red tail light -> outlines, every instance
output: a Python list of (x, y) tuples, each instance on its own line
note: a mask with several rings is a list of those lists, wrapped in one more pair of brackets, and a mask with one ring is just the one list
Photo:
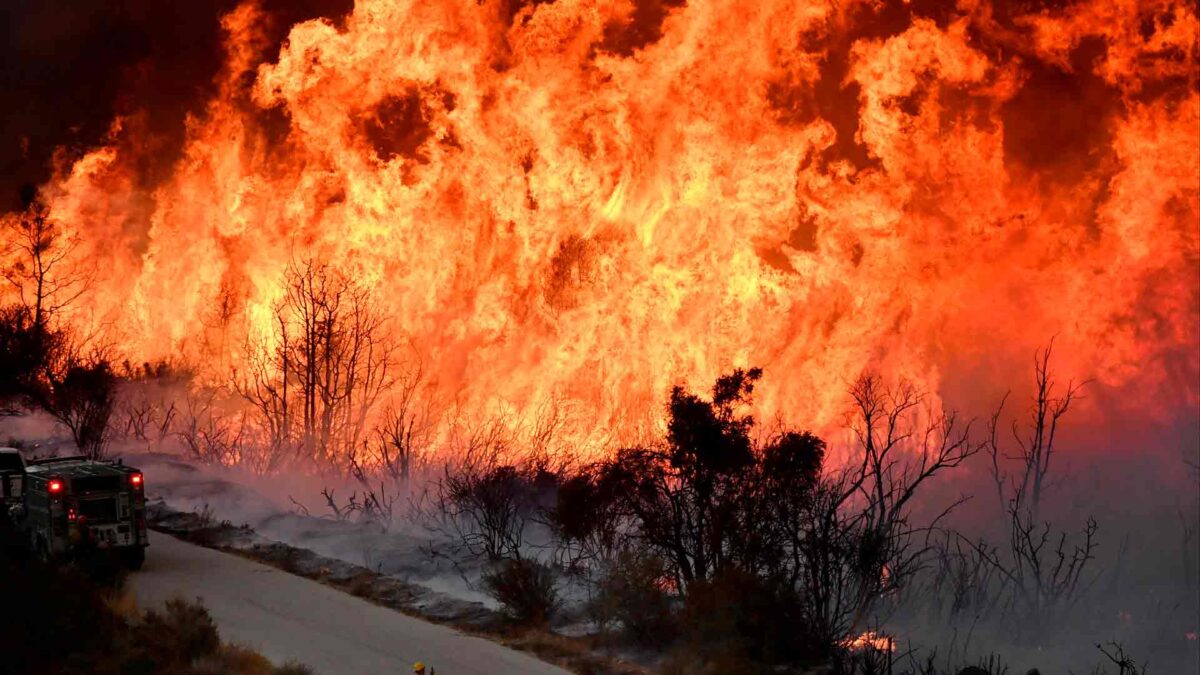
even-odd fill
[(143, 482), (143, 475), (140, 473), (133, 473), (130, 477), (130, 483), (133, 487), (138, 488), (142, 486)]
[(60, 494), (63, 490), (63, 482), (59, 479), (55, 478), (48, 481), (47, 489), (50, 494), (55, 495)]
[(76, 521), (76, 512), (74, 508), (68, 508), (68, 521)]

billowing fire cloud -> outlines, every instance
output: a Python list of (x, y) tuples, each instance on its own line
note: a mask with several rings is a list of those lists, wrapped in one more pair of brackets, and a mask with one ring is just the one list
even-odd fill
[(78, 251), (99, 273), (77, 316), (141, 359), (183, 353), (216, 369), (237, 361), (239, 337), (266, 321), (289, 262), (315, 257), (369, 284), (396, 335), (410, 341), (444, 390), (479, 407), (501, 403), (525, 410), (559, 399), (603, 426), (656, 406), (675, 381), (701, 385), (732, 365), (760, 365), (768, 372), (758, 397), (765, 411), (819, 426), (839, 418), (846, 382), (867, 367), (914, 379), (936, 393), (951, 363), (1021, 363), (1056, 334), (1060, 369), (1116, 387), (1136, 385), (1147, 399), (1195, 403), (1199, 376), (1200, 106), (1196, 6), (1179, 1), (1091, 0), (1074, 3), (907, 2), (608, 0), (358, 0), (348, 16), (296, 24), (277, 53), (263, 32), (269, 12), (251, 1), (222, 16), (226, 55), (210, 99), (188, 118), (182, 152), (159, 181), (139, 175), (159, 151), (135, 112), (117, 117), (103, 146), (66, 160), (43, 189), (53, 217), (85, 238)]

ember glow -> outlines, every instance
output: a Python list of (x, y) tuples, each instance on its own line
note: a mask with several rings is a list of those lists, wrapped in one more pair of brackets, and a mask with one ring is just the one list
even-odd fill
[(846, 641), (843, 645), (846, 649), (858, 651), (870, 649), (881, 652), (895, 652), (895, 640), (890, 636), (872, 631), (867, 631), (851, 639)]
[(1021, 364), (1054, 334), (1060, 369), (1110, 387), (1136, 387), (1148, 410), (1168, 399), (1195, 408), (1198, 376), (1200, 95), (1197, 90), (1197, 17), (1194, 2), (1097, 0), (1070, 3), (890, 2), (611, 0), (358, 0), (349, 15), (294, 24), (279, 50), (262, 33), (272, 17), (252, 0), (223, 15), (224, 61), (211, 97), (188, 115), (181, 155), (153, 179), (143, 173), (156, 151), (135, 99), (99, 147), (57, 153), (54, 176), (40, 188), (54, 219), (82, 239), (73, 264), (95, 268), (95, 281), (70, 318), (141, 359), (185, 354), (219, 378), (238, 363), (246, 336), (266, 329), (290, 262), (317, 259), (368, 285), (395, 335), (412, 345), (444, 394), (472, 407), (532, 410), (558, 401), (581, 428), (618, 428), (658, 405), (673, 382), (705, 383), (732, 366), (759, 365), (769, 373), (757, 395), (764, 412), (823, 426), (840, 421), (847, 383), (868, 366), (939, 393), (949, 363)]

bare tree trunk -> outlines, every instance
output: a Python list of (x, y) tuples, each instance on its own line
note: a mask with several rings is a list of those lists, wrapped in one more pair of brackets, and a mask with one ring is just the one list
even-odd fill
[(303, 457), (343, 470), (360, 443), (374, 405), (394, 381), (389, 372), (396, 355), (382, 318), (371, 310), (369, 295), (364, 289), (327, 266), (306, 262), (288, 267), (284, 297), (275, 308), (274, 339), (266, 341), (277, 346), (273, 356), (265, 349), (249, 349), (259, 362), (251, 367), (252, 378), (239, 384), (239, 391), (266, 417), (265, 426), (278, 430), (275, 437), (285, 445), (296, 439)]

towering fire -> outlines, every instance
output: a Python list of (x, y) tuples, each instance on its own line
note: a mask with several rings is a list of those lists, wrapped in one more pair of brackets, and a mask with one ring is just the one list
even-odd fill
[(765, 412), (821, 425), (838, 420), (847, 381), (867, 367), (914, 379), (936, 393), (954, 363), (1021, 364), (1056, 334), (1060, 367), (1112, 387), (1137, 386), (1149, 401), (1197, 402), (1200, 289), (1200, 104), (1196, 7), (1182, 0), (1084, 0), (1079, 2), (698, 0), (357, 0), (349, 15), (294, 24), (280, 48), (265, 35), (270, 12), (252, 0), (223, 15), (224, 58), (212, 96), (188, 116), (182, 153), (152, 179), (143, 173), (161, 151), (135, 106), (114, 120), (104, 145), (58, 156), (57, 172), (41, 189), (52, 218), (82, 239), (73, 264), (94, 268), (93, 283), (71, 314), (137, 358), (184, 354), (218, 375), (238, 363), (247, 335), (267, 328), (289, 264), (316, 259), (364, 282), (394, 335), (410, 343), (445, 394), (475, 407), (502, 405), (525, 411), (558, 400), (581, 425), (618, 426), (659, 401), (673, 382), (707, 383), (730, 366), (759, 365), (768, 372), (758, 395)]

